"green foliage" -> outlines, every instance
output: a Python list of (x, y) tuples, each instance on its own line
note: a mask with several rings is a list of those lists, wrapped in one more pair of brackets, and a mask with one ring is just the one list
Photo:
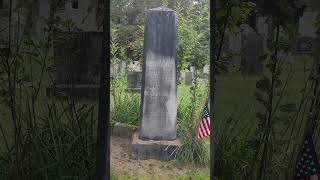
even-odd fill
[[(204, 166), (209, 164), (209, 158), (210, 160), (208, 141), (205, 140), (207, 139), (195, 140), (195, 139), (198, 128), (198, 125), (201, 119), (200, 116), (196, 120), (196, 122), (189, 122), (191, 121), (190, 116), (192, 116), (190, 106), (189, 108), (190, 101), (185, 100), (181, 100), (181, 101), (178, 106), (178, 120), (177, 124), (178, 128), (178, 136), (181, 140), (182, 142), (182, 146), (178, 149), (177, 154), (177, 160), (182, 163), (187, 163), (189, 162)], [(201, 109), (204, 107), (200, 108)]]
[(250, 161), (254, 151), (253, 151), (251, 142), (248, 140), (248, 136), (253, 133), (252, 132), (254, 125), (250, 120), (243, 115), (245, 113), (241, 113), (238, 115), (232, 114), (225, 122), (224, 120), (223, 126), (217, 129), (217, 139), (215, 160), (217, 176), (218, 179), (228, 179), (232, 180), (241, 179), (248, 179), (250, 172)]
[(294, 24), (298, 22), (300, 17), (303, 15), (303, 11), (304, 9), (302, 4), (299, 4), (299, 0), (283, 0), (279, 1), (275, 0), (259, 0), (255, 3), (257, 3), (257, 7), (258, 11), (264, 14), (269, 15), (273, 18), (273, 19), (275, 23), (276, 18), (280, 18), (279, 24), (283, 25), (290, 24)]
[(200, 84), (197, 80), (193, 80), (193, 84), (190, 88), (190, 99), (181, 99), (178, 105), (177, 120), (178, 132), (178, 136), (182, 141), (182, 146), (178, 149), (177, 154), (177, 160), (184, 163), (191, 162), (199, 165), (204, 166), (208, 165), (209, 159), (209, 148), (207, 139), (197, 140), (195, 139), (196, 135), (199, 125), (200, 120), (202, 119), (202, 115), (204, 106), (204, 101), (207, 97), (206, 95), (207, 89), (206, 84), (202, 83)]
[[(237, 25), (244, 23), (248, 20), (248, 17), (252, 11), (253, 11), (255, 6), (254, 3), (248, 1), (234, 0), (226, 0), (228, 1), (222, 0), (218, 0), (217, 3), (217, 14), (216, 12), (217, 19), (218, 37), (219, 40), (224, 27), (223, 25), (226, 23), (226, 28), (227, 28), (232, 31), (237, 27)], [(229, 13), (228, 15), (228, 11), (230, 11)]]
[(138, 125), (139, 113), (140, 113), (139, 108), (140, 110), (140, 94), (136, 94), (131, 92), (127, 92), (126, 89), (126, 74), (119, 74), (111, 83), (111, 105), (110, 116), (112, 123), (116, 122), (120, 122), (132, 125)]
[[(1, 153), (0, 158), (1, 163), (0, 170), (0, 178), (4, 180), (9, 179), (17, 179), (19, 175), (23, 175), (31, 179), (54, 179), (69, 176), (70, 178), (87, 179), (93, 176), (95, 153), (96, 130), (94, 112), (94, 106), (83, 105), (73, 109), (72, 105), (66, 105), (65, 109), (61, 109), (56, 101), (51, 101), (46, 104), (45, 112), (36, 119), (26, 117), (25, 121), (20, 124), (24, 130), (21, 135), (21, 144), (13, 144), (7, 153)], [(18, 156), (20, 166), (16, 166), (15, 160)], [(17, 154), (12, 150), (17, 148), (22, 150)], [(17, 167), (20, 170), (17, 172)]]
[[(263, 106), (264, 110), (255, 114), (258, 121), (258, 126), (255, 131), (255, 137), (253, 138), (255, 142), (255, 154), (252, 158), (251, 169), (257, 174), (253, 174), (252, 178), (257, 179), (275, 179), (280, 178), (283, 174), (280, 170), (284, 170), (288, 167), (284, 163), (292, 163), (290, 162), (283, 162), (283, 156), (286, 156), (288, 148), (284, 148), (283, 143), (290, 143), (284, 135), (291, 120), (298, 111), (298, 107), (295, 101), (284, 102), (284, 97), (293, 73), (292, 66), (285, 78), (282, 75), (283, 71), (284, 61), (279, 55), (280, 52), (287, 53), (292, 50), (292, 46), (293, 42), (289, 40), (296, 36), (295, 30), (290, 30), (290, 28), (297, 28), (294, 24), (296, 20), (292, 14), (300, 9), (293, 4), (293, 1), (282, 1), (277, 3), (270, 1), (258, 1), (258, 7), (263, 9), (262, 13), (266, 13), (270, 15), (276, 28), (276, 40), (270, 43), (269, 52), (260, 58), (267, 60), (265, 65), (267, 72), (263, 73), (260, 80), (257, 81), (256, 86), (257, 89), (255, 93), (256, 100)], [(286, 31), (288, 36), (280, 37), (280, 26), (283, 26), (285, 31)], [(287, 13), (287, 8), (284, 7), (289, 7), (289, 11)]]
[(177, 68), (178, 72), (185, 69), (189, 66), (194, 66), (198, 69), (203, 69), (204, 65), (209, 63), (209, 28), (209, 5), (207, 1), (194, 5), (182, 6), (178, 4), (175, 9), (177, 13), (178, 19), (178, 66)]
[[(1, 135), (1, 140), (5, 145), (1, 147), (0, 161), (0, 179), (61, 179), (68, 176), (71, 178), (84, 179), (90, 179), (93, 175), (96, 143), (95, 105), (90, 103), (80, 103), (71, 97), (67, 97), (63, 100), (59, 98), (49, 98), (45, 97), (45, 89), (53, 82), (52, 71), (53, 58), (51, 52), (53, 39), (64, 42), (68, 44), (71, 36), (67, 35), (63, 36), (61, 31), (71, 31), (76, 30), (73, 21), (51, 17), (45, 20), (47, 24), (43, 37), (32, 37), (31, 28), (25, 29), (25, 34), (19, 43), (14, 45), (18, 47), (9, 46), (7, 49), (1, 49), (0, 64), (0, 75), (0, 91), (2, 94), (0, 103), (1, 109), (10, 125), (6, 126), (3, 120), (0, 123)], [(19, 4), (18, 8), (26, 7), (30, 11), (28, 2), (26, 2)], [(35, 24), (33, 20), (27, 19), (27, 23), (31, 26)], [(55, 29), (55, 33), (51, 32)]]
[(162, 0), (162, 4), (164, 7), (168, 7), (169, 3), (169, 1), (167, 0)]

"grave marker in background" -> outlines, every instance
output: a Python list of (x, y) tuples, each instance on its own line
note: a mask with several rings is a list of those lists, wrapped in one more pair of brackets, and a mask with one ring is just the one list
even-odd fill
[(142, 72), (128, 72), (127, 80), (128, 84), (128, 90), (133, 91), (139, 92), (141, 91), (142, 81)]
[(242, 60), (242, 74), (250, 75), (254, 75), (259, 74), (262, 72), (263, 68), (263, 62), (260, 58), (263, 54), (263, 38), (261, 35), (254, 33), (247, 33), (249, 34), (245, 34), (243, 38), (244, 38), (243, 51), (244, 56)]
[(193, 72), (187, 72), (189, 71), (185, 72), (185, 85), (191, 85), (193, 80)]
[(103, 34), (100, 32), (73, 32), (71, 33), (67, 33), (65, 34), (67, 38), (62, 40), (60, 39), (55, 40), (53, 45), (54, 49), (54, 59), (55, 71), (54, 75), (55, 79), (54, 86), (47, 89), (47, 95), (51, 96), (58, 93), (62, 93), (67, 95), (71, 95), (83, 97), (97, 97), (99, 89), (99, 69), (98, 67), (101, 60), (103, 54), (102, 52)]

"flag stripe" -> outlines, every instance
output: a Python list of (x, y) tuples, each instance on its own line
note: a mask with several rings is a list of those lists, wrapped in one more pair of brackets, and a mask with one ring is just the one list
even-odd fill
[(197, 137), (199, 139), (210, 135), (210, 124), (209, 111), (207, 105), (205, 105), (203, 112), (203, 116), (200, 122), (198, 130)]
[(202, 131), (205, 137), (206, 135), (207, 137), (207, 132), (206, 132), (203, 124), (203, 120), (200, 125)]
[(209, 132), (208, 132), (206, 127), (205, 126), (204, 121), (202, 119), (202, 124), (203, 130), (205, 134), (205, 136), (208, 136), (209, 134)]
[(206, 131), (208, 135), (210, 134), (210, 130), (208, 125), (207, 124), (207, 120), (205, 117), (203, 120), (205, 128)]
[(208, 126), (208, 130), (210, 131), (210, 119), (208, 118), (206, 118), (206, 122)]

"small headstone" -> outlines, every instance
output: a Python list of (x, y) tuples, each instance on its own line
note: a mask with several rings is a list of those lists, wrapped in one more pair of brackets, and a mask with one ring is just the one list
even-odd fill
[(185, 85), (191, 85), (193, 80), (193, 72), (185, 72)]
[(142, 72), (128, 72), (127, 79), (128, 90), (133, 91), (135, 91), (140, 92), (142, 84)]
[(205, 65), (203, 69), (203, 73), (205, 74), (209, 74), (210, 72), (210, 66), (209, 65)]
[(316, 31), (317, 29), (314, 23), (318, 14), (318, 12), (305, 11), (299, 21), (299, 27), (298, 31), (301, 36), (304, 37), (308, 37), (315, 38), (316, 36)]
[(117, 137), (126, 138), (131, 138), (131, 137), (136, 129), (136, 127), (131, 125), (126, 124), (118, 122), (116, 122), (113, 127), (112, 130), (112, 135)]
[(180, 74), (181, 74), (181, 78), (184, 79), (185, 77), (186, 70), (182, 70)]
[(249, 33), (244, 36), (244, 40), (243, 51), (244, 56), (242, 60), (242, 74), (253, 75), (259, 74), (262, 72), (263, 68), (263, 61), (260, 59), (263, 54), (263, 38), (261, 35), (254, 33)]
[(257, 31), (259, 34), (263, 34), (267, 35), (268, 33), (268, 27), (267, 18), (265, 17), (259, 16), (261, 17), (257, 17)]
[(295, 53), (300, 54), (311, 54), (312, 52), (312, 47), (313, 39), (310, 37), (301, 37), (297, 39), (296, 47), (295, 49)]

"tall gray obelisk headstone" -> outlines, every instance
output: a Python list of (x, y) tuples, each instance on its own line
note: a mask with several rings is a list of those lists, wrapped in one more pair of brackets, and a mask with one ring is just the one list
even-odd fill
[(146, 10), (145, 15), (144, 47), (143, 81), (142, 92), (142, 96), (140, 120), (139, 137), (140, 139), (155, 140), (176, 140), (176, 118), (177, 114), (176, 99), (176, 57), (177, 35), (177, 22), (175, 12), (166, 8), (160, 7), (157, 8)]

